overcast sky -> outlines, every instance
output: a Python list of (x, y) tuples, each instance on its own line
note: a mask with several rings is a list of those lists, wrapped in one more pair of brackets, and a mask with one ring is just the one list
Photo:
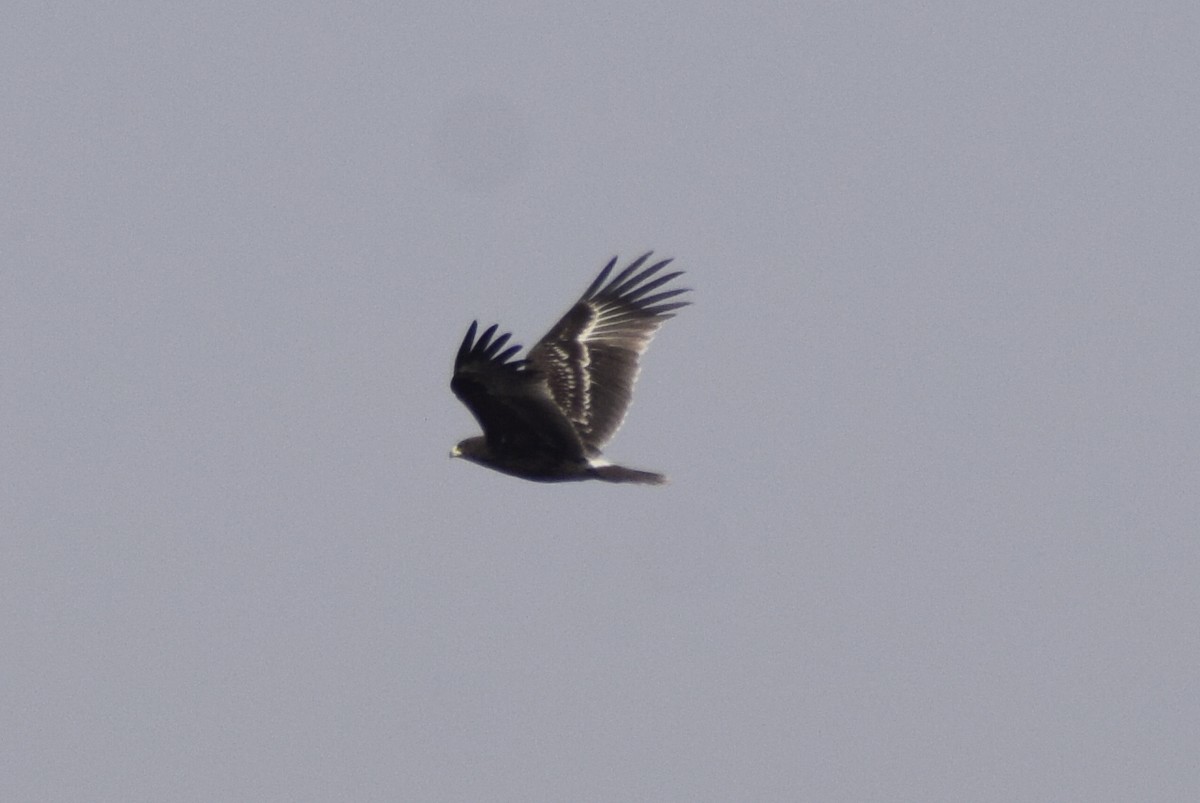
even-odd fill
[[(1200, 494), (1200, 8), (1194, 2), (528, 3), (200, 3), (17, 3), (6, 10), (0, 42), (0, 793), (4, 801), (1180, 801), (1200, 799)], [(668, 487), (527, 483), (446, 456), (477, 424), (448, 391), (451, 360), (469, 321), (498, 322), (532, 345), (615, 254), (628, 261), (647, 249), (674, 258), (695, 301), (664, 328), (648, 353), (631, 414), (607, 456), (672, 477)]]

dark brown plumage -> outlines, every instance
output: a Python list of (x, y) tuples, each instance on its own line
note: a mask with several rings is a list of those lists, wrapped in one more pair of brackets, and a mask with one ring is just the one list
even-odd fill
[(548, 482), (596, 479), (659, 485), (666, 481), (664, 475), (613, 465), (600, 460), (601, 449), (618, 430), (627, 412), (639, 370), (639, 359), (662, 324), (689, 301), (669, 301), (688, 290), (681, 288), (655, 292), (683, 272), (659, 273), (671, 260), (662, 260), (642, 269), (652, 253), (645, 254), (609, 280), (616, 258), (610, 261), (579, 300), (521, 360), (513, 360), (521, 346), (508, 346), (509, 332), (496, 337), (497, 324), (477, 336), (477, 321), (471, 324), (457, 354), (451, 386), (456, 396), (470, 409), (483, 429), (483, 436), (464, 439), (450, 454), (520, 478)]

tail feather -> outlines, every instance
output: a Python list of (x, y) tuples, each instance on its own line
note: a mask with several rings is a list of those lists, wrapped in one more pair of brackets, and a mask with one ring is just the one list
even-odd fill
[(667, 477), (661, 474), (629, 468), (617, 465), (600, 465), (592, 467), (593, 476), (603, 481), (617, 483), (630, 483), (654, 485), (662, 485), (668, 482)]

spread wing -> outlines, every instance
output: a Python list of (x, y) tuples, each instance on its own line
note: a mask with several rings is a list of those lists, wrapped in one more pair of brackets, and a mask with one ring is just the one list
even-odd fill
[(642, 256), (608, 281), (617, 260), (614, 256), (572, 309), (529, 351), (528, 362), (546, 377), (549, 392), (590, 453), (596, 453), (616, 432), (625, 418), (639, 370), (639, 359), (662, 324), (689, 301), (667, 301), (687, 291), (682, 289), (653, 292), (683, 272), (673, 272), (655, 277), (671, 260), (663, 260), (639, 271), (653, 252)]
[(514, 455), (549, 454), (570, 459), (583, 459), (583, 448), (579, 436), (551, 397), (544, 376), (523, 360), (510, 359), (520, 350), (519, 344), (504, 348), (512, 334), (506, 333), (493, 339), (498, 326), (492, 325), (476, 339), (477, 322), (472, 322), (456, 356), (451, 388), (479, 422), (489, 447), (494, 453)]

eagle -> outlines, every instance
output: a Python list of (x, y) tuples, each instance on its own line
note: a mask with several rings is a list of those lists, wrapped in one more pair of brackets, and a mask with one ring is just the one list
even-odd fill
[(451, 389), (480, 423), (484, 435), (463, 439), (450, 454), (518, 478), (542, 482), (597, 480), (616, 483), (664, 484), (665, 475), (612, 464), (601, 459), (601, 448), (614, 436), (626, 416), (639, 370), (639, 359), (662, 324), (691, 302), (673, 299), (689, 290), (685, 288), (660, 290), (683, 271), (660, 273), (673, 260), (665, 259), (643, 268), (654, 252), (647, 252), (609, 279), (618, 258), (612, 258), (575, 304), (521, 360), (513, 358), (523, 347), (509, 344), (511, 333), (497, 335), (496, 323), (477, 335), (478, 321), (472, 321), (455, 357)]

